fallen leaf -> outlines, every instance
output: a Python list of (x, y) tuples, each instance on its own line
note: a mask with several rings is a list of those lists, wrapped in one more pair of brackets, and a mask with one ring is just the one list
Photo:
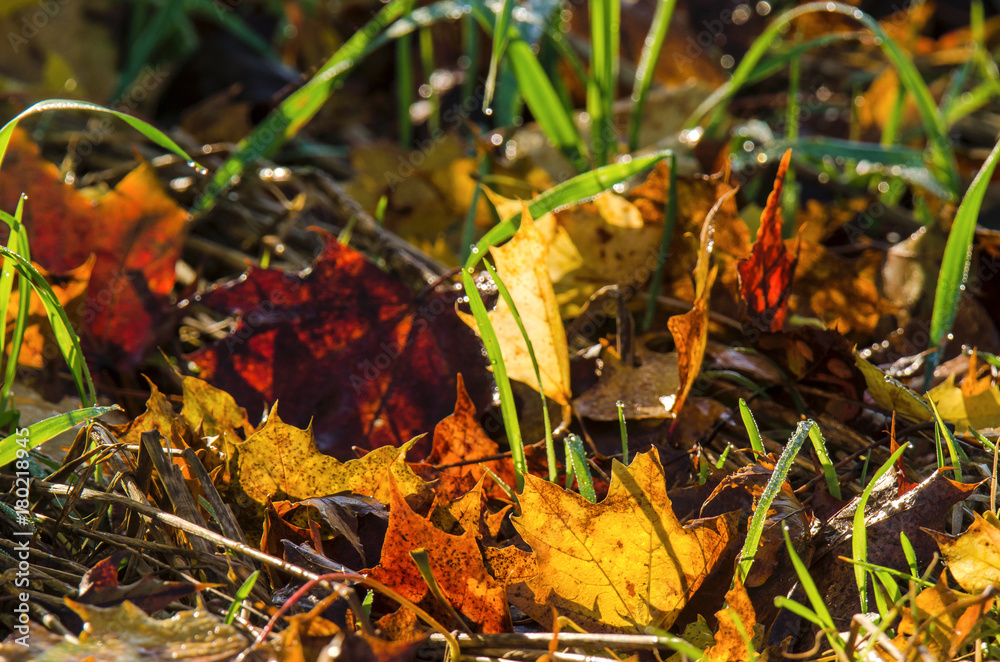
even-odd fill
[(753, 606), (738, 572), (733, 579), (733, 586), (726, 595), (726, 606), (716, 613), (718, 621), (718, 628), (714, 638), (714, 644), (705, 649), (703, 658), (708, 662), (738, 662), (751, 659), (763, 640), (763, 627), (757, 624)]
[[(555, 295), (548, 273), (548, 247), (544, 236), (537, 227), (524, 206), (520, 226), (514, 237), (504, 245), (490, 248), (497, 273), (508, 291), (527, 334), (532, 343), (545, 395), (562, 405), (568, 405), (570, 396), (569, 360), (566, 336)], [(538, 381), (526, 343), (512, 311), (504, 299), (500, 298), (493, 310), (488, 313), (498, 339), (509, 378), (526, 384), (537, 390)], [(459, 313), (462, 319), (474, 330), (478, 331), (478, 326), (471, 314)]]
[[(389, 444), (398, 446), (427, 431), (451, 412), (457, 371), (460, 366), (474, 398), (488, 395), (491, 379), (486, 370), (475, 370), (483, 364), (480, 342), (454, 315), (455, 292), (431, 292), (418, 302), (405, 285), (366, 260), (364, 256), (327, 235), (324, 249), (308, 271), (297, 274), (255, 267), (238, 280), (205, 293), (201, 300), (210, 307), (240, 317), (233, 335), (191, 355), (204, 379), (232, 394), (238, 403), (256, 412), (279, 398), (288, 421), (304, 427), (311, 421), (320, 450), (343, 459), (353, 457), (353, 446), (371, 449)], [(288, 370), (287, 366), (310, 366), (309, 370)]]
[(475, 530), (468, 530), (460, 536), (451, 535), (437, 529), (427, 520), (415, 513), (406, 502), (393, 477), (386, 481), (390, 497), (390, 519), (380, 562), (370, 573), (373, 578), (384, 583), (429, 612), (438, 620), (448, 625), (453, 620), (446, 608), (433, 597), (409, 552), (422, 548), (426, 550), (431, 570), (444, 595), (454, 609), (470, 622), (475, 631), (487, 633), (507, 632), (512, 629), (504, 587), (487, 573), (478, 544)]
[(924, 529), (937, 543), (952, 575), (965, 591), (972, 594), (980, 593), (989, 585), (1000, 585), (1000, 521), (993, 512), (986, 511), (985, 516), (973, 512), (974, 522), (962, 535), (953, 536), (929, 529)]
[(790, 162), (791, 150), (787, 150), (780, 163), (772, 191), (768, 197), (766, 206), (762, 214), (756, 241), (748, 259), (740, 261), (738, 268), (740, 279), (740, 292), (747, 305), (747, 314), (754, 325), (761, 331), (777, 331), (782, 328), (787, 312), (791, 283), (798, 258), (788, 253), (781, 235), (782, 216), (781, 211), (781, 200), (784, 178)]
[(637, 339), (636, 354), (638, 365), (631, 366), (622, 361), (614, 348), (605, 347), (601, 354), (602, 367), (598, 382), (573, 401), (574, 408), (580, 416), (599, 421), (618, 421), (617, 403), (622, 402), (624, 416), (630, 420), (671, 418), (680, 384), (678, 374), (678, 357), (676, 352), (662, 353), (646, 348), (641, 339)]
[(532, 549), (539, 573), (525, 581), (532, 594), (531, 603), (512, 597), (513, 603), (544, 625), (550, 605), (588, 631), (643, 632), (646, 626), (669, 629), (689, 598), (701, 584), (726, 549), (733, 534), (733, 519), (725, 516), (682, 526), (675, 517), (667, 497), (664, 473), (654, 452), (638, 454), (628, 467), (613, 461), (612, 481), (607, 498), (595, 505), (553, 483), (527, 474), (521, 501), (522, 516), (511, 518), (517, 530)]
[(393, 476), (403, 494), (409, 496), (423, 492), (428, 486), (403, 461), (416, 439), (400, 447), (386, 446), (369, 453), (362, 458), (344, 463), (321, 452), (316, 445), (311, 428), (301, 429), (285, 423), (277, 416), (277, 404), (272, 410), (263, 426), (236, 447), (234, 457), (230, 458), (232, 477), (228, 492), (242, 510), (262, 514), (267, 499), (296, 501), (346, 492), (372, 497), (385, 504), (389, 504), (390, 494), (389, 475)]
[[(91, 660), (178, 659), (191, 659), (202, 660), (207, 657), (222, 658), (236, 655), (250, 643), (234, 626), (223, 624), (218, 617), (204, 609), (177, 612), (169, 619), (160, 620), (152, 618), (130, 602), (126, 601), (114, 607), (104, 608), (87, 605), (65, 598), (65, 603), (86, 623), (77, 643), (66, 641), (45, 651), (45, 655), (56, 657), (61, 660)], [(87, 652), (82, 655), (78, 653), (81, 645)]]
[(855, 349), (855, 364), (861, 372), (865, 379), (868, 392), (878, 405), (889, 411), (895, 412), (909, 419), (916, 421), (928, 421), (933, 420), (933, 413), (930, 408), (922, 398), (895, 379), (884, 373), (865, 359), (860, 356)]
[(929, 391), (926, 397), (934, 402), (942, 418), (946, 421), (955, 424), (957, 433), (963, 433), (968, 428), (975, 430), (1000, 427), (1000, 388), (992, 384), (970, 396), (963, 387), (955, 384), (955, 374), (948, 375), (946, 380)]
[(958, 603), (971, 597), (948, 588), (945, 578), (941, 575), (936, 585), (925, 588), (917, 595), (913, 607), (902, 607), (903, 616), (897, 629), (898, 633), (893, 642), (901, 650), (909, 650), (914, 643), (934, 659), (952, 659), (962, 646), (978, 620), (989, 608), (985, 601), (963, 608)]
[(23, 211), (33, 258), (53, 273), (67, 273), (96, 256), (87, 291), (86, 302), (71, 313), (82, 319), (81, 339), (89, 359), (100, 357), (124, 368), (136, 365), (169, 327), (168, 298), (175, 284), (175, 266), (184, 241), (188, 216), (167, 194), (150, 165), (143, 163), (121, 180), (113, 190), (89, 196), (64, 182), (56, 166), (42, 159), (38, 148), (21, 130), (14, 133), (4, 159), (4, 175), (0, 179), (0, 208), (13, 211), (22, 192), (30, 197)]
[(699, 373), (704, 356), (708, 335), (709, 313), (708, 307), (711, 289), (718, 272), (718, 267), (711, 265), (711, 258), (715, 241), (715, 216), (724, 205), (738, 190), (732, 187), (721, 195), (706, 215), (700, 235), (700, 246), (693, 274), (695, 289), (695, 297), (692, 310), (684, 314), (672, 316), (668, 321), (668, 327), (673, 337), (678, 352), (678, 375), (680, 384), (676, 398), (672, 404), (671, 411), (675, 414), (680, 411)]
[[(55, 337), (44, 306), (36, 293), (32, 291), (26, 325), (20, 352), (17, 358), (18, 364), (29, 368), (40, 369), (49, 361), (61, 356)], [(78, 267), (62, 274), (51, 274), (41, 265), (34, 265), (52, 288), (59, 302), (67, 312), (71, 325), (78, 329), (83, 319), (79, 314), (84, 308), (86, 293), (96, 259), (93, 255)], [(12, 292), (6, 313), (8, 337), (6, 346), (8, 357), (12, 349), (11, 340), (20, 303), (19, 290), (15, 287)]]
[(199, 583), (163, 581), (149, 574), (128, 585), (120, 585), (118, 579), (118, 565), (130, 552), (122, 550), (102, 559), (83, 575), (79, 584), (78, 602), (95, 607), (113, 607), (127, 600), (134, 605), (145, 612), (152, 613), (165, 608), (175, 601), (214, 585)]
[[(441, 470), (441, 478), (434, 488), (438, 497), (449, 501), (466, 492), (468, 488), (460, 489), (460, 482), (453, 479), (457, 477), (468, 477), (474, 485), (485, 475), (485, 468), (489, 468), (509, 485), (516, 484), (512, 463), (485, 459), (499, 455), (499, 445), (489, 437), (478, 422), (476, 408), (465, 388), (463, 377), (460, 373), (457, 377), (457, 393), (454, 412), (439, 422), (434, 428), (431, 451), (425, 461), (430, 464), (448, 467)], [(489, 495), (505, 499), (506, 495), (491, 481), (486, 488)], [(478, 463), (474, 460), (486, 460)]]

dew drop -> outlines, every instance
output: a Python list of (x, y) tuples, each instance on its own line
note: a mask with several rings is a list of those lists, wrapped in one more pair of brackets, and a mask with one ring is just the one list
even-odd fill
[(490, 116), (493, 114), (493, 110), (491, 107), (487, 107), (483, 109), (483, 113), (488, 116)]

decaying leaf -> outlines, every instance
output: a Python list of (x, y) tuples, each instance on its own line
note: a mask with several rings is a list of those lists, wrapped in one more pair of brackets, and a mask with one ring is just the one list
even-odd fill
[(550, 620), (550, 606), (590, 631), (642, 632), (647, 625), (667, 629), (726, 549), (733, 534), (733, 519), (725, 516), (681, 526), (670, 507), (663, 470), (654, 452), (639, 454), (628, 467), (615, 461), (608, 496), (595, 505), (555, 484), (527, 475), (521, 501), (521, 515), (511, 520), (533, 551), (539, 573), (525, 581), (532, 594), (529, 602), (521, 596), (512, 596), (513, 603), (543, 624)]
[(128, 555), (128, 551), (119, 551), (101, 560), (85, 573), (80, 583), (78, 601), (83, 604), (98, 607), (111, 607), (122, 603), (127, 600), (142, 611), (152, 613), (164, 608), (175, 601), (213, 585), (199, 583), (164, 581), (155, 578), (152, 574), (144, 576), (134, 583), (126, 585), (119, 584), (117, 572), (119, 562)]
[(934, 402), (942, 418), (946, 421), (955, 424), (957, 432), (961, 433), (970, 428), (977, 430), (1000, 427), (1000, 388), (988, 382), (985, 389), (979, 388), (971, 392), (969, 387), (963, 388), (964, 384), (960, 386), (955, 384), (955, 376), (952, 372), (945, 381), (929, 391), (926, 397)]
[(96, 256), (84, 304), (72, 312), (84, 322), (81, 338), (89, 358), (100, 356), (132, 368), (159, 339), (169, 315), (168, 297), (175, 283), (175, 266), (183, 244), (188, 215), (167, 194), (150, 165), (142, 163), (111, 190), (91, 197), (64, 182), (56, 166), (42, 159), (39, 148), (22, 131), (16, 130), (6, 153), (0, 187), (0, 208), (11, 213), (23, 192), (30, 198), (23, 211), (33, 258), (53, 273), (67, 273), (88, 261), (92, 254)]
[(640, 341), (636, 349), (637, 366), (626, 365), (613, 347), (605, 347), (601, 353), (602, 367), (598, 382), (573, 401), (573, 406), (580, 416), (599, 421), (618, 421), (617, 403), (622, 402), (624, 416), (631, 420), (668, 418), (672, 416), (679, 386), (678, 367), (678, 357), (676, 352), (662, 353), (647, 349)]
[(781, 235), (781, 200), (784, 178), (790, 162), (791, 150), (787, 150), (780, 163), (773, 189), (767, 200), (750, 258), (739, 263), (740, 289), (743, 298), (747, 305), (747, 314), (755, 326), (762, 331), (777, 331), (782, 328), (787, 312), (788, 297), (798, 257), (788, 253)]
[(965, 533), (958, 536), (951, 536), (941, 532), (927, 529), (926, 533), (932, 537), (938, 545), (947, 562), (949, 570), (964, 590), (972, 594), (979, 593), (990, 585), (1000, 585), (1000, 521), (993, 512), (987, 511), (984, 516), (974, 512), (974, 522)]
[(692, 310), (684, 314), (671, 317), (668, 321), (668, 327), (673, 337), (678, 353), (678, 374), (680, 385), (676, 399), (672, 404), (671, 411), (675, 414), (680, 411), (699, 373), (704, 356), (708, 333), (708, 312), (710, 292), (719, 268), (711, 265), (711, 258), (715, 242), (715, 216), (726, 202), (738, 191), (734, 187), (721, 195), (706, 215), (700, 235), (700, 246), (693, 274), (695, 289), (695, 297)]
[(763, 639), (763, 627), (757, 624), (753, 606), (738, 573), (734, 578), (734, 585), (726, 595), (726, 606), (716, 614), (719, 623), (713, 645), (705, 649), (703, 659), (709, 662), (739, 662), (743, 660), (753, 659), (753, 653), (757, 652)]
[(353, 457), (353, 446), (372, 449), (388, 444), (398, 446), (427, 431), (452, 411), (455, 376), (461, 368), (472, 396), (488, 394), (489, 375), (483, 367), (480, 341), (454, 315), (455, 292), (431, 292), (419, 301), (404, 283), (370, 263), (363, 255), (326, 235), (324, 248), (308, 270), (297, 274), (274, 269), (252, 269), (244, 276), (205, 294), (201, 300), (211, 308), (240, 317), (233, 335), (191, 355), (204, 379), (232, 394), (238, 404), (257, 412), (279, 399), (288, 422), (304, 427), (311, 421), (321, 450), (344, 459)]
[(855, 349), (855, 364), (862, 373), (866, 382), (868, 392), (878, 405), (889, 411), (894, 411), (911, 420), (922, 421), (933, 420), (933, 414), (926, 402), (915, 393), (906, 387), (897, 380), (887, 375), (858, 354)]
[(296, 501), (348, 491), (360, 495), (373, 497), (387, 505), (390, 499), (390, 474), (394, 478), (399, 489), (406, 497), (426, 490), (426, 485), (403, 461), (416, 439), (400, 447), (387, 446), (374, 450), (361, 458), (344, 463), (320, 452), (314, 440), (311, 428), (301, 429), (285, 423), (278, 417), (275, 405), (263, 426), (236, 447), (235, 455), (230, 461), (233, 466), (230, 489), (239, 507), (260, 512), (269, 498)]

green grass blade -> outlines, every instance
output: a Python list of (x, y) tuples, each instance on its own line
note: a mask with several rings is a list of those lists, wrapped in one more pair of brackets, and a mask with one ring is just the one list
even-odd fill
[(877, 471), (860, 496), (853, 520), (852, 541), (852, 557), (856, 563), (854, 567), (855, 576), (860, 597), (861, 609), (863, 613), (868, 611), (867, 590), (867, 572), (861, 564), (867, 562), (867, 532), (865, 526), (865, 509), (869, 496), (880, 478), (890, 469), (909, 444), (903, 443)]
[[(817, 624), (824, 630), (831, 645), (840, 655), (839, 659), (850, 659), (843, 655), (845, 647), (827, 607), (818, 589), (801, 559), (794, 548), (790, 539), (787, 526), (783, 526), (782, 530), (788, 552), (797, 576), (812, 606), (813, 612), (787, 598), (780, 597), (775, 599), (776, 606), (787, 609), (807, 618)], [(798, 605), (802, 610), (796, 609), (793, 605)]]
[(471, 310), (478, 327), (483, 344), (490, 361), (498, 391), (502, 415), (511, 451), (517, 482), (516, 488), (519, 493), (523, 488), (524, 476), (527, 471), (523, 445), (513, 394), (499, 342), (483, 301), (468, 269), (463, 269), (461, 273), (462, 281)]
[(934, 98), (914, 63), (886, 33), (875, 19), (855, 7), (837, 2), (811, 2), (786, 11), (777, 17), (754, 42), (732, 75), (729, 89), (721, 96), (714, 95), (701, 104), (692, 114), (685, 123), (684, 129), (690, 133), (717, 104), (728, 99), (745, 85), (768, 49), (792, 20), (809, 13), (833, 12), (853, 18), (874, 35), (885, 54), (897, 71), (902, 83), (915, 100), (929, 144), (931, 159), (954, 196), (959, 192), (960, 180), (944, 121), (934, 102)]
[(234, 599), (228, 609), (224, 620), (225, 624), (231, 625), (235, 619), (237, 613), (243, 602), (250, 594), (259, 576), (260, 571), (254, 571), (242, 584), (235, 594)]
[(945, 440), (949, 453), (949, 457), (950, 463), (953, 468), (953, 473), (956, 481), (961, 482), (963, 478), (962, 473), (963, 464), (968, 462), (968, 458), (957, 442), (954, 435), (942, 419), (934, 401), (930, 398), (927, 399), (933, 412), (938, 431)]
[[(26, 278), (20, 277), (18, 281), (19, 305), (12, 336), (10, 352), (4, 372), (4, 380), (0, 397), (0, 412), (6, 411), (17, 374), (18, 361), (25, 334), (30, 307), (31, 286)], [(14, 217), (0, 211), (0, 218), (10, 226), (10, 238), (8, 244), (9, 249), (31, 261), (26, 230), (21, 222), (25, 197), (21, 196)], [(0, 276), (0, 311), (4, 311), (4, 322), (3, 335), (6, 336), (6, 313), (12, 288), (12, 281), (16, 270), (4, 256), (0, 265), (2, 272)], [(4, 341), (0, 338), (0, 356), (4, 356)]]
[(0, 440), (0, 469), (19, 457), (20, 453), (31, 450), (43, 443), (81, 423), (91, 420), (111, 411), (121, 409), (116, 405), (104, 407), (88, 407), (47, 418), (28, 427), (27, 440), (22, 443), (23, 438), (15, 434)]
[(998, 142), (984, 162), (961, 202), (947, 240), (938, 279), (931, 321), (930, 336), (930, 347), (938, 349), (928, 363), (928, 374), (932, 374), (940, 359), (941, 352), (953, 325), (959, 302), (968, 280), (972, 256), (973, 237), (980, 209), (1000, 156), (1000, 142)]
[(822, 469), (829, 493), (837, 499), (841, 499), (841, 493), (839, 481), (837, 474), (825, 445), (825, 440), (818, 425), (814, 425), (810, 430), (809, 434), (813, 447)]
[(765, 453), (759, 429), (751, 412), (745, 400), (740, 397), (739, 404), (740, 414), (748, 434), (751, 446), (754, 451), (762, 455)]
[(496, 84), (497, 74), (500, 61), (509, 39), (509, 29), (515, 0), (503, 0), (501, 10), (496, 16), (488, 74), (484, 90), (483, 109), (487, 114), (491, 114), (491, 105)]
[[(669, 154), (668, 149), (623, 162), (601, 167), (581, 174), (561, 183), (538, 196), (528, 203), (528, 211), (535, 220), (547, 213), (571, 204), (589, 199), (642, 171), (654, 165)], [(466, 269), (474, 269), (489, 247), (496, 245), (512, 237), (519, 227), (521, 215), (517, 213), (512, 217), (496, 225), (481, 238), (465, 264)]]
[(633, 104), (629, 132), (629, 151), (634, 152), (638, 147), (643, 111), (653, 80), (657, 61), (661, 52), (677, 0), (658, 0), (652, 23), (644, 44), (636, 71), (636, 76), (631, 97)]
[(413, 100), (414, 80), (411, 55), (412, 49), (412, 38), (408, 33), (399, 37), (395, 46), (396, 50), (396, 80), (398, 127), (401, 147), (408, 150), (412, 147), (414, 131), (410, 110)]
[(591, 64), (590, 75), (587, 82), (587, 108), (591, 122), (591, 143), (593, 155), (597, 165), (606, 165), (609, 161), (609, 155), (618, 149), (611, 150), (617, 145), (615, 134), (613, 110), (617, 81), (618, 39), (620, 20), (620, 0), (589, 0), (591, 36)]
[(623, 410), (625, 404), (620, 400), (616, 402), (616, 405), (620, 429), (620, 433), (622, 448), (622, 463), (627, 466), (629, 463), (629, 447), (626, 423)]
[(96, 403), (97, 399), (96, 391), (77, 336), (70, 323), (65, 311), (51, 287), (29, 261), (5, 247), (0, 246), (0, 255), (12, 259), (12, 265), (38, 295), (46, 311), (47, 316), (53, 330), (56, 341), (71, 372), (81, 400), (88, 406)]
[(578, 435), (570, 434), (564, 439), (567, 463), (572, 463), (573, 469), (579, 489), (580, 494), (591, 503), (596, 503), (596, 493), (594, 488), (590, 470), (586, 457), (582, 441)]
[(359, 30), (330, 58), (308, 82), (291, 94), (238, 144), (236, 152), (216, 172), (210, 184), (195, 204), (195, 212), (205, 212), (213, 206), (216, 198), (238, 180), (248, 164), (258, 158), (269, 156), (296, 134), (310, 121), (335, 91), (340, 80), (371, 52), (371, 44), (385, 27), (411, 10), (415, 0), (392, 0), (367, 24)]
[(778, 459), (772, 472), (772, 476), (768, 481), (755, 507), (750, 522), (745, 543), (741, 551), (738, 566), (741, 579), (745, 580), (748, 575), (753, 563), (755, 554), (767, 519), (767, 513), (773, 500), (780, 490), (794, 459), (809, 433), (810, 428), (816, 425), (814, 421), (808, 420), (800, 423)]
[(151, 125), (133, 116), (94, 104), (72, 100), (54, 99), (36, 103), (7, 122), (0, 130), (0, 165), (5, 154), (14, 130), (21, 120), (32, 115), (55, 110), (78, 110), (109, 114), (123, 121), (138, 131), (145, 137), (154, 143), (183, 158), (190, 164), (202, 170), (182, 148), (165, 134)]
[(563, 105), (557, 92), (545, 72), (540, 62), (528, 43), (518, 38), (510, 41), (507, 47), (507, 60), (510, 64), (517, 82), (517, 87), (525, 102), (548, 139), (567, 156), (574, 168), (580, 172), (587, 171), (586, 150), (572, 118)]
[(552, 434), (547, 402), (545, 396), (544, 386), (537, 359), (533, 348), (533, 344), (528, 334), (514, 302), (504, 283), (488, 260), (484, 259), (483, 264), (497, 288), (499, 294), (508, 306), (526, 345), (536, 378), (541, 403), (545, 435), (549, 480), (555, 482), (557, 478), (557, 462)]
[(427, 27), (420, 30), (418, 34), (418, 40), (421, 64), (427, 84), (430, 91), (426, 98), (430, 108), (427, 125), (431, 135), (438, 135), (440, 131), (441, 114), (440, 109), (440, 96), (431, 83), (435, 67), (434, 47), (431, 29)]

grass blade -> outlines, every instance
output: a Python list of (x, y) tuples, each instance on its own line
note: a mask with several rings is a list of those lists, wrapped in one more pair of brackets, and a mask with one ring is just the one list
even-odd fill
[(529, 108), (548, 139), (567, 156), (574, 168), (580, 172), (587, 171), (586, 149), (570, 115), (566, 110), (540, 62), (528, 43), (520, 39), (512, 39), (507, 48), (507, 57), (517, 81), (517, 87)]
[(526, 345), (538, 385), (538, 391), (540, 396), (545, 434), (549, 480), (555, 483), (557, 476), (557, 463), (548, 410), (543, 381), (532, 343), (514, 302), (504, 283), (488, 260), (483, 259), (483, 264), (497, 288), (499, 294), (508, 306)]
[(749, 524), (746, 541), (741, 551), (738, 566), (741, 579), (745, 580), (752, 566), (767, 517), (767, 513), (773, 500), (778, 493), (791, 467), (793, 461), (808, 435), (811, 428), (817, 424), (813, 420), (807, 420), (800, 423), (775, 464), (772, 474), (760, 496)]
[(515, 0), (503, 0), (501, 11), (497, 13), (493, 36), (491, 55), (487, 79), (485, 85), (483, 104), (483, 111), (491, 115), (491, 105), (496, 84), (497, 72), (503, 52), (507, 45), (509, 37), (508, 33)]
[(787, 525), (782, 528), (788, 552), (797, 576), (805, 592), (814, 611), (810, 612), (807, 608), (790, 599), (782, 597), (775, 598), (775, 605), (781, 608), (787, 608), (791, 611), (810, 620), (820, 626), (825, 632), (831, 645), (839, 654), (838, 659), (851, 659), (844, 655), (844, 643), (840, 637), (831, 615), (828, 610), (819, 592), (806, 567), (794, 548), (790, 539)]
[[(0, 412), (6, 412), (14, 382), (16, 378), (18, 362), (26, 328), (30, 307), (31, 285), (25, 277), (19, 277), (18, 282), (19, 305), (11, 340), (10, 354), (5, 367), (3, 385), (0, 394)], [(30, 254), (26, 230), (21, 222), (25, 197), (21, 196), (14, 217), (0, 211), (0, 218), (10, 226), (10, 238), (8, 244), (9, 249), (30, 261)], [(3, 257), (0, 265), (0, 311), (7, 311), (12, 290), (12, 283), (16, 269), (8, 262), (9, 258)], [(4, 338), (0, 338), (0, 356), (4, 355)], [(6, 312), (5, 312), (2, 333), (6, 337)]]
[(998, 142), (984, 162), (962, 199), (949, 234), (938, 278), (931, 321), (930, 336), (930, 347), (938, 349), (928, 363), (928, 378), (932, 375), (934, 368), (939, 364), (942, 351), (952, 328), (960, 299), (968, 281), (972, 255), (973, 237), (980, 209), (1000, 156), (1000, 142)]
[(613, 109), (617, 86), (618, 37), (620, 24), (620, 0), (589, 0), (591, 36), (591, 69), (587, 84), (587, 108), (591, 122), (591, 142), (592, 150), (597, 166), (609, 163), (609, 153), (617, 153)]
[(91, 420), (111, 411), (121, 409), (116, 405), (102, 407), (98, 406), (84, 408), (47, 418), (28, 427), (27, 441), (22, 441), (26, 437), (15, 434), (0, 440), (0, 468), (21, 457), (22, 453), (33, 449), (43, 443), (81, 423)]
[(638, 147), (643, 110), (651, 87), (657, 61), (662, 49), (677, 0), (659, 0), (652, 22), (641, 53), (637, 69), (631, 98), (633, 102), (629, 133), (629, 151), (634, 152)]
[(182, 148), (165, 134), (151, 125), (137, 118), (122, 112), (109, 109), (95, 104), (72, 100), (54, 99), (37, 103), (20, 113), (5, 124), (0, 130), (0, 163), (1, 165), (14, 130), (19, 122), (26, 117), (40, 113), (57, 110), (78, 110), (109, 114), (123, 121), (138, 131), (146, 138), (165, 149), (182, 157), (192, 166), (201, 169)]
[[(591, 503), (596, 503), (596, 493), (594, 488), (590, 470), (586, 457), (581, 438), (574, 434), (570, 434), (564, 439), (567, 463), (572, 463), (573, 470), (579, 489), (580, 494)], [(567, 485), (567, 490), (571, 486)]]
[(880, 478), (890, 469), (909, 444), (904, 442), (877, 471), (860, 496), (853, 520), (852, 541), (852, 557), (855, 562), (854, 569), (856, 581), (860, 596), (861, 612), (868, 612), (867, 589), (867, 572), (861, 564), (867, 562), (867, 531), (865, 527), (865, 509), (869, 496)]
[(754, 451), (762, 455), (765, 453), (759, 429), (745, 400), (740, 397), (739, 404), (740, 414), (748, 434), (751, 446)]
[(235, 619), (237, 611), (239, 610), (243, 602), (250, 594), (259, 576), (260, 570), (253, 572), (242, 584), (235, 594), (234, 599), (227, 611), (224, 621), (226, 625), (231, 625)]
[(12, 259), (12, 265), (38, 295), (44, 307), (58, 346), (71, 371), (81, 400), (87, 405), (93, 405), (97, 400), (96, 391), (77, 336), (71, 325), (65, 312), (51, 287), (29, 261), (5, 247), (0, 246), (0, 255)]
[[(490, 361), (498, 391), (502, 416), (510, 447), (517, 481), (516, 489), (518, 493), (523, 489), (524, 476), (527, 471), (523, 445), (512, 389), (497, 336), (482, 299), (468, 269), (463, 269), (461, 273), (462, 281), (471, 310), (478, 327), (481, 339)], [(470, 259), (478, 257), (474, 251)]]
[(830, 12), (847, 16), (856, 20), (877, 38), (882, 49), (899, 74), (902, 83), (915, 100), (928, 140), (932, 162), (943, 177), (952, 194), (957, 195), (960, 184), (957, 168), (943, 119), (935, 104), (933, 96), (913, 62), (885, 32), (875, 19), (855, 7), (837, 2), (811, 2), (786, 11), (777, 17), (755, 41), (732, 75), (729, 88), (721, 95), (714, 95), (701, 104), (692, 114), (685, 123), (684, 129), (689, 135), (718, 103), (728, 100), (733, 94), (744, 86), (770, 46), (792, 20), (809, 13)]
[(217, 197), (239, 179), (247, 165), (256, 159), (273, 154), (278, 148), (299, 132), (304, 125), (310, 121), (334, 92), (341, 78), (354, 68), (371, 51), (370, 47), (378, 34), (389, 24), (412, 9), (415, 0), (392, 0), (367, 24), (353, 35), (319, 70), (308, 82), (291, 94), (238, 144), (236, 152), (218, 169), (208, 187), (195, 203), (195, 213), (205, 212), (212, 208)]
[(809, 434), (813, 447), (822, 469), (827, 486), (829, 494), (837, 499), (841, 499), (841, 492), (838, 477), (825, 445), (825, 440), (818, 425), (814, 425), (810, 430)]

